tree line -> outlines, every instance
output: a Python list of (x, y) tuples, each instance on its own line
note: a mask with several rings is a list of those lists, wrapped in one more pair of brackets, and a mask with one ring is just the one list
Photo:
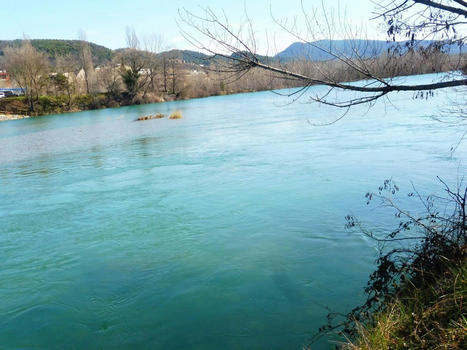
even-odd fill
[[(333, 59), (322, 61), (313, 61), (305, 57), (284, 61), (231, 47), (231, 55), (223, 55), (216, 52), (214, 56), (196, 52), (174, 50), (164, 52), (164, 39), (158, 35), (146, 36), (141, 40), (132, 28), (126, 28), (126, 49), (116, 50), (110, 55), (87, 41), (85, 32), (80, 32), (80, 38), (70, 46), (54, 47), (51, 41), (40, 41), (48, 50), (37, 47), (37, 41), (24, 40), (2, 49), (4, 55), (0, 57), (0, 66), (8, 71), (16, 85), (24, 90), (23, 104), (9, 102), (10, 98), (0, 102), (0, 110), (16, 113), (43, 114), (164, 101), (168, 100), (193, 98), (242, 92), (299, 87), (308, 87), (314, 84), (331, 84), (331, 88), (340, 87), (340, 83), (372, 78), (379, 80), (396, 76), (447, 71), (459, 69), (459, 57), (443, 50), (443, 46), (397, 48), (376, 56), (343, 57), (333, 52)], [(362, 102), (372, 101), (365, 97)], [(378, 97), (386, 91), (376, 93)], [(101, 55), (96, 57), (96, 51)]]
[[(90, 43), (86, 39), (85, 32), (80, 33), (79, 46), (71, 50), (54, 50), (52, 58), (47, 50), (39, 50), (33, 46), (30, 40), (24, 40), (17, 44), (4, 48), (0, 64), (11, 76), (14, 84), (24, 91), (28, 112), (41, 114), (41, 98), (54, 97), (48, 101), (57, 102), (63, 111), (77, 109), (76, 103), (77, 97), (86, 95), (103, 106), (111, 106), (158, 101), (162, 95), (176, 95), (179, 91), (178, 80), (180, 61), (169, 53), (158, 55), (162, 41), (157, 37), (146, 39), (143, 48), (133, 30), (129, 29), (127, 33), (127, 40), (128, 48), (119, 50), (109, 59), (98, 65)], [(88, 106), (91, 108), (100, 106)]]

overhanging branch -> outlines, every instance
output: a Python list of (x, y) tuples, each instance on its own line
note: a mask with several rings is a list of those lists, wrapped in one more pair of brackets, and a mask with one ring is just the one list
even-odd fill
[(281, 74), (287, 76), (295, 77), (309, 84), (321, 84), (341, 89), (362, 92), (375, 93), (382, 92), (387, 93), (397, 91), (424, 91), (450, 87), (463, 86), (467, 85), (467, 79), (453, 80), (428, 84), (410, 85), (393, 85), (389, 84), (379, 87), (363, 87), (347, 84), (343, 84), (335, 82), (311, 78), (297, 73), (267, 65), (260, 62), (251, 62), (251, 66), (256, 66), (266, 70)]
[[(424, 4), (425, 5), (431, 7), (440, 9), (449, 12), (457, 14), (463, 16), (467, 18), (467, 10), (459, 8), (446, 5), (429, 0), (412, 0), (416, 3)], [(461, 5), (466, 7), (465, 2), (463, 1), (456, 1), (457, 3), (465, 3)]]

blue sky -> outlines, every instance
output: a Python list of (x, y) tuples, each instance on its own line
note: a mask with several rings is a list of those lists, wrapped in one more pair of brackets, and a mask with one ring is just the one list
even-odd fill
[[(4, 1), (0, 6), (1, 14), (0, 39), (14, 39), (23, 37), (23, 34), (31, 38), (77, 39), (80, 28), (86, 32), (88, 40), (114, 49), (125, 46), (125, 27), (132, 26), (139, 36), (154, 34), (163, 35), (166, 48), (192, 48), (180, 34), (176, 22), (179, 7), (195, 12), (199, 12), (199, 8), (207, 6), (216, 11), (225, 10), (233, 24), (242, 23), (246, 9), (249, 16), (253, 21), (258, 41), (264, 45), (259, 49), (264, 51), (266, 38), (274, 38), (276, 50), (282, 50), (297, 39), (283, 32), (273, 21), (270, 14), (270, 8), (277, 18), (292, 20), (294, 16), (301, 13), (301, 0), (257, 0), (253, 1), (211, 0), (199, 0), (193, 1), (181, 0), (54, 0), (25, 0), (21, 1)], [(323, 0), (327, 11), (334, 12), (336, 18), (346, 13), (347, 20), (358, 26), (365, 24), (368, 37), (385, 39), (384, 35), (377, 28), (378, 23), (368, 21), (374, 6), (370, 0)], [(314, 7), (322, 7), (322, 0), (303, 0), (308, 12)], [(337, 32), (336, 38), (344, 36)]]

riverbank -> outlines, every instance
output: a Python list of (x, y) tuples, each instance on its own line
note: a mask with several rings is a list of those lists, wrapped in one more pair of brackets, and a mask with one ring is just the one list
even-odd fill
[[(69, 96), (65, 95), (53, 96), (41, 96), (33, 101), (34, 108), (31, 110), (29, 102), (25, 96), (17, 97), (12, 97), (0, 99), (0, 114), (7, 116), (39, 116), (53, 114), (60, 114), (70, 112), (75, 112), (98, 109), (109, 107), (118, 107), (120, 104), (111, 100), (106, 94), (96, 94), (94, 95), (73, 95)], [(9, 118), (6, 120), (18, 119), (22, 119), (20, 118)]]
[(464, 259), (446, 270), (442, 275), (438, 276), (435, 283), (416, 286), (408, 282), (402, 296), (387, 304), (382, 312), (373, 315), (373, 326), (368, 327), (359, 324), (359, 337), (354, 343), (350, 343), (343, 346), (343, 350), (378, 350), (401, 349), (465, 349), (467, 345), (467, 313), (464, 306), (467, 295), (467, 261)]
[(26, 119), (31, 117), (27, 115), (13, 114), (0, 114), (0, 122), (13, 120)]
[[(263, 91), (278, 90), (288, 88), (299, 88), (302, 86), (286, 81), (274, 81), (276, 82), (253, 87), (237, 86), (232, 86), (231, 89), (226, 89), (224, 84), (217, 88), (208, 89), (205, 85), (202, 89), (194, 89), (193, 86), (199, 86), (197, 84), (187, 85), (177, 93), (171, 94), (162, 92), (154, 93), (146, 93), (130, 98), (128, 92), (112, 93), (79, 94), (61, 95), (44, 95), (34, 99), (32, 102), (34, 109), (24, 96), (18, 97), (10, 97), (0, 99), (0, 114), (25, 116), (26, 115), (37, 116), (94, 110), (108, 108), (114, 108), (135, 105), (140, 105), (164, 102), (184, 100), (256, 92)], [(362, 76), (355, 76), (348, 79), (342, 80), (348, 83), (360, 80)]]
[(395, 217), (401, 218), (398, 227), (381, 236), (374, 235), (371, 231), (358, 226), (354, 217), (348, 216), (347, 227), (357, 227), (368, 237), (376, 240), (380, 245), (376, 268), (370, 276), (365, 290), (367, 298), (364, 304), (353, 309), (346, 317), (341, 334), (351, 341), (341, 347), (345, 350), (447, 349), (458, 350), (467, 349), (467, 312), (464, 305), (467, 294), (467, 229), (466, 215), (467, 205), (467, 189), (458, 179), (455, 186), (449, 187), (445, 181), (438, 177), (443, 186), (446, 197), (433, 194), (426, 196), (417, 192), (407, 194), (418, 202), (410, 208), (422, 204), (426, 210), (413, 215), (414, 209), (406, 209), (402, 207), (400, 199), (396, 198), (399, 187), (390, 180), (386, 180), (376, 193), (367, 193), (367, 206), (375, 199), (373, 206), (391, 208), (395, 213)]
[[(28, 102), (25, 97), (13, 97), (0, 99), (0, 121), (14, 120), (46, 115), (78, 112), (108, 108), (115, 108), (134, 105), (140, 105), (165, 102), (187, 100), (200, 97), (169, 95), (160, 95), (142, 98), (132, 102), (128, 102), (125, 98), (113, 98), (104, 93), (89, 95), (76, 95), (68, 96), (64, 95), (54, 96), (42, 96), (34, 102), (34, 112), (30, 112)], [(220, 96), (233, 94), (255, 92), (261, 90), (238, 90), (240, 91), (233, 90), (231, 91), (224, 91), (218, 94), (213, 94), (201, 97)]]

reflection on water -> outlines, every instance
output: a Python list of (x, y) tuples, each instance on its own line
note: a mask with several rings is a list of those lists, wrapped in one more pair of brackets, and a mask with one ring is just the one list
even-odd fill
[[(327, 311), (319, 304), (344, 313), (362, 300), (362, 290), (373, 264), (374, 248), (370, 241), (344, 231), (344, 217), (350, 210), (367, 221), (375, 220), (383, 230), (391, 221), (364, 208), (363, 195), (390, 176), (408, 191), (412, 180), (421, 192), (436, 190), (435, 174), (455, 183), (458, 174), (465, 174), (465, 142), (452, 157), (449, 150), (459, 131), (441, 126), (426, 116), (449, 97), (441, 94), (428, 101), (413, 100), (411, 94), (397, 94), (392, 99), (398, 110), (381, 103), (369, 111), (358, 110), (333, 127), (313, 127), (307, 122), (332, 121), (335, 111), (323, 106), (294, 104), (277, 108), (277, 97), (267, 92), (42, 117), (0, 124), (0, 254), (2, 258), (0, 300), (0, 340), (5, 348), (85, 348), (168, 348), (172, 349), (299, 348), (324, 321)], [(168, 113), (175, 109), (181, 109), (185, 119), (174, 121), (166, 119), (133, 122), (141, 114)], [(333, 348), (324, 341), (313, 349)], [(432, 76), (410, 78), (428, 82)]]

